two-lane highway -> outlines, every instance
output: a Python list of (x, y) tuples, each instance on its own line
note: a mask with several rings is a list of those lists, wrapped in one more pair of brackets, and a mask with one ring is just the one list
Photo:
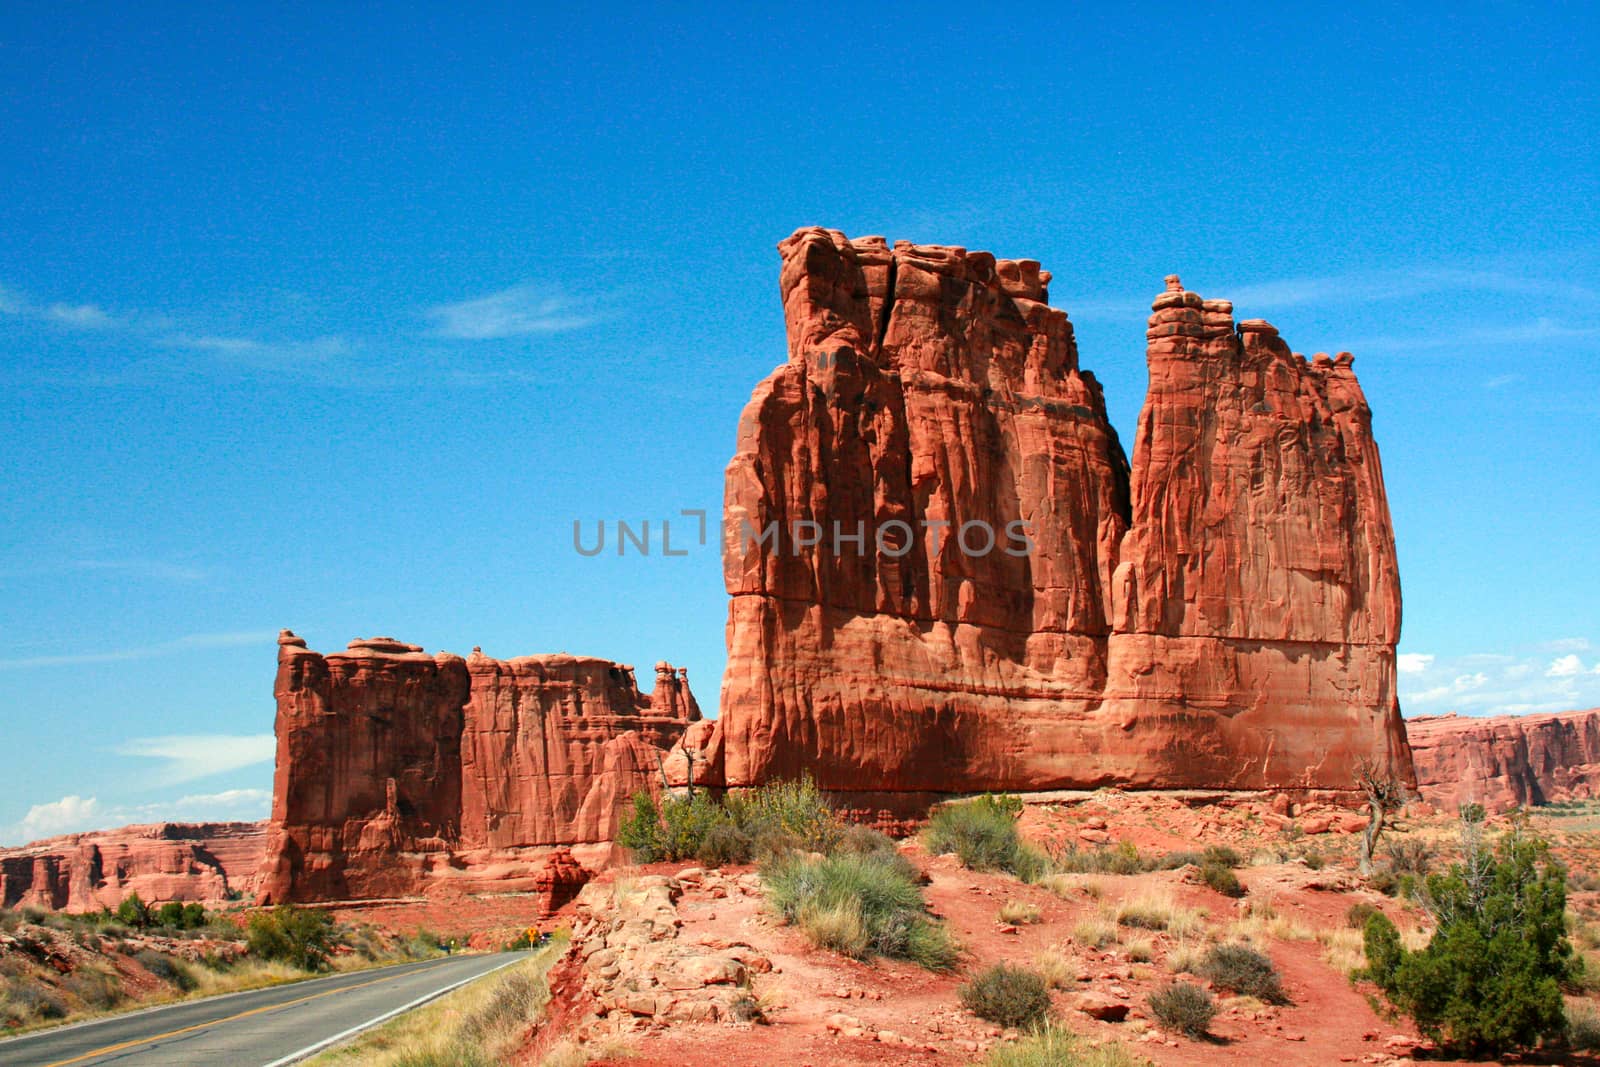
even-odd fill
[(358, 1031), (530, 955), (519, 953), (451, 957), (373, 969), (176, 1004), (0, 1040), (0, 1066), (19, 1067), (115, 1064), (121, 1067), (172, 1067), (179, 1065), (262, 1067), (290, 1064)]

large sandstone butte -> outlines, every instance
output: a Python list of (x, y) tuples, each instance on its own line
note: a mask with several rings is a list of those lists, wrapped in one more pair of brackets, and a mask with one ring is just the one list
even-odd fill
[(265, 902), (365, 899), (414, 894), (442, 887), (516, 889), (559, 895), (553, 886), (580, 880), (573, 855), (555, 846), (609, 842), (622, 804), (635, 792), (658, 787), (662, 757), (699, 713), (683, 671), (661, 662), (649, 696), (640, 692), (630, 667), (595, 658), (559, 654), (496, 660), (476, 650), (466, 658), (384, 638), (351, 641), (347, 651), (324, 656), (308, 649), (302, 639), (285, 630), (279, 640), (274, 803), (258, 895)]
[(219, 903), (252, 891), (266, 840), (266, 823), (164, 823), (126, 826), (119, 829), (70, 834), (0, 850), (0, 907), (32, 906), (78, 913), (114, 907), (133, 892), (148, 902), (195, 901)]
[(757, 387), (739, 423), (737, 451), (726, 472), (724, 546), (729, 655), (718, 724), (697, 726), (684, 741), (700, 781), (738, 786), (809, 772), (827, 789), (908, 800), (917, 794), (1082, 787), (1351, 788), (1360, 761), (1370, 760), (1409, 780), (1413, 774), (1394, 687), (1400, 599), (1392, 531), (1369, 411), (1346, 354), (1306, 361), (1262, 321), (1234, 322), (1231, 305), (1184, 291), (1174, 277), (1155, 302), (1147, 336), (1150, 383), (1130, 469), (1093, 375), (1081, 369), (1068, 315), (1048, 304), (1049, 275), (1032, 261), (805, 228), (780, 244), (789, 359)]
[(1495, 811), (1560, 801), (1600, 797), (1600, 709), (1562, 713), (1478, 718), (1451, 715), (1411, 718), (1406, 724), (1415, 761), (1418, 788), (1425, 800), (1447, 809), (1472, 801)]

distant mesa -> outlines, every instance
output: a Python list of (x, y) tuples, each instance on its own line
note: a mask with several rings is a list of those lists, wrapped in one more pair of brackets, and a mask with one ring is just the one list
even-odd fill
[(1450, 715), (1412, 718), (1406, 724), (1413, 749), (1419, 789), (1426, 800), (1448, 811), (1463, 803), (1480, 803), (1492, 811), (1600, 797), (1600, 709), (1549, 714), (1489, 717)]

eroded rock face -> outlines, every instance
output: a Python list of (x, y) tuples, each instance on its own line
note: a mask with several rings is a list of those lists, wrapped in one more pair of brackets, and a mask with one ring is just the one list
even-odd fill
[(223, 903), (234, 895), (252, 892), (266, 841), (266, 822), (193, 824), (165, 823), (128, 826), (113, 830), (70, 834), (0, 851), (0, 908), (31, 906), (77, 913), (115, 907), (130, 894), (137, 893), (146, 903), (189, 902)]
[(1414, 718), (1405, 722), (1415, 760), (1418, 788), (1425, 800), (1448, 811), (1464, 803), (1478, 803), (1493, 811), (1570, 800), (1600, 797), (1600, 709), (1564, 713), (1478, 718), (1453, 715)]
[(1266, 323), (1234, 325), (1229, 305), (1183, 291), (1175, 278), (1156, 302), (1148, 336), (1151, 383), (1130, 472), (1093, 376), (1081, 369), (1067, 314), (1048, 305), (1049, 275), (1033, 262), (806, 228), (780, 244), (789, 361), (758, 386), (743, 415), (725, 486), (725, 581), (732, 598), (720, 724), (697, 736), (696, 780), (744, 785), (811, 772), (825, 788), (855, 793), (912, 794), (1124, 785), (1153, 787), (1350, 788), (1358, 760), (1371, 758), (1411, 775), (1393, 684), (1400, 597), (1389, 518), (1368, 410), (1345, 355), (1308, 361), (1289, 352)]
[(661, 758), (699, 713), (683, 671), (659, 663), (654, 692), (641, 695), (630, 667), (599, 659), (562, 654), (495, 660), (475, 649), (470, 657), (436, 654), (387, 638), (353, 641), (346, 652), (321, 656), (287, 630), (280, 638), (274, 806), (260, 888), (264, 902), (361, 899), (415, 894), (437, 883), (472, 889), (480, 882), (540, 890), (553, 846), (609, 841), (622, 803), (634, 793), (659, 786)]

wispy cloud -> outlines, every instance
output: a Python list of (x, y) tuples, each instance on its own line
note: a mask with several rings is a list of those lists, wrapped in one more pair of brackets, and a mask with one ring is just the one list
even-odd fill
[(434, 324), (433, 333), (436, 337), (460, 340), (486, 340), (562, 332), (584, 328), (598, 321), (599, 316), (590, 309), (584, 308), (560, 291), (529, 282), (477, 298), (428, 308), (426, 315)]
[[(1428, 714), (1452, 711), (1475, 715), (1518, 714), (1600, 707), (1600, 657), (1584, 658), (1591, 643), (1584, 637), (1569, 637), (1519, 651), (1447, 657), (1401, 654), (1400, 695), (1403, 709), (1410, 714)], [(1570, 648), (1576, 651), (1552, 654)]]
[(136, 805), (103, 805), (96, 796), (68, 795), (54, 801), (33, 805), (21, 820), (0, 828), (0, 844), (18, 845), (48, 837), (138, 823), (171, 822), (256, 821), (270, 814), (271, 791), (254, 788), (239, 788), (212, 793), (183, 795), (177, 798)]
[[(1600, 326), (1573, 326), (1548, 318), (1541, 317), (1527, 322), (1477, 326), (1462, 330), (1416, 336), (1384, 335), (1370, 337), (1351, 342), (1351, 347), (1369, 351), (1390, 351), (1456, 349), (1500, 345), (1551, 345), (1600, 338)], [(1515, 374), (1497, 379), (1490, 383), (1491, 388), (1515, 380)]]
[(243, 631), (190, 635), (160, 643), (120, 649), (85, 651), (4, 659), (0, 659), (0, 669), (18, 669), (106, 663), (148, 659), (206, 648), (232, 647), (269, 644), (277, 639), (274, 631)]
[(177, 783), (210, 776), (273, 760), (275, 753), (275, 737), (268, 733), (248, 735), (189, 734), (130, 739), (116, 747), (116, 754), (164, 761), (156, 772), (160, 782)]

